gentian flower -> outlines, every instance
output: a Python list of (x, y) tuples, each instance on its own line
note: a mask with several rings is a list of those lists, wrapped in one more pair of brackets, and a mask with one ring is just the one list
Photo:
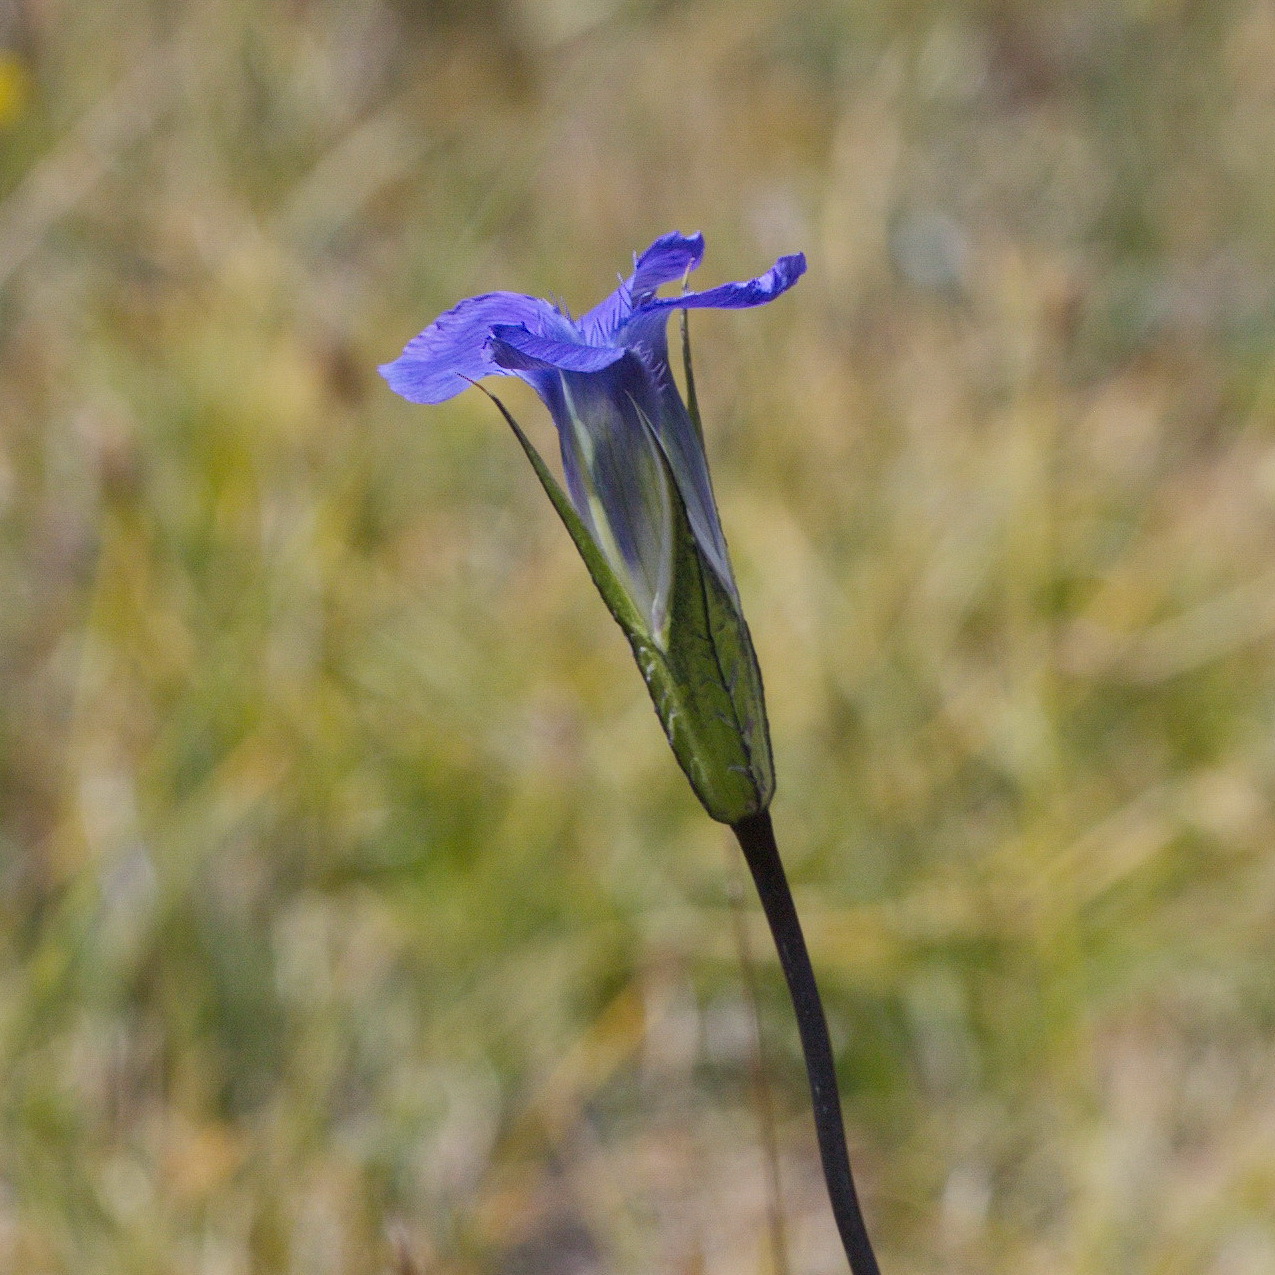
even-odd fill
[(804, 255), (783, 256), (759, 278), (661, 298), (657, 290), (698, 268), (704, 252), (703, 236), (669, 233), (652, 243), (617, 290), (578, 320), (550, 301), (510, 292), (489, 293), (460, 302), (409, 342), (400, 358), (380, 368), (392, 389), (413, 403), (440, 403), (487, 375), (516, 375), (536, 389), (557, 427), (569, 502), (513, 419), (506, 414), (572, 533), (604, 598), (629, 637), (678, 760), (710, 814), (730, 824), (769, 805), (773, 776), (760, 680), (713, 494), (685, 344), (690, 410), (682, 398), (670, 367), (667, 322), (671, 311), (698, 308), (737, 309), (765, 304), (789, 289), (806, 270)]
[[(789, 289), (806, 270), (802, 254), (781, 257), (768, 272), (750, 281), (660, 298), (658, 288), (685, 277), (702, 261), (703, 238), (672, 233), (661, 237), (636, 259), (634, 271), (613, 294), (578, 320), (551, 302), (511, 292), (489, 293), (463, 301), (409, 342), (400, 358), (380, 368), (393, 390), (414, 403), (440, 403), (489, 375), (516, 375), (535, 388), (556, 424), (568, 490), (564, 492), (509, 410), (495, 398), (573, 539), (610, 611), (626, 633), (676, 757), (710, 816), (732, 826), (757, 886), (793, 1000), (810, 1080), (818, 1140), (832, 1206), (853, 1275), (879, 1275), (850, 1171), (826, 1019), (767, 810), (775, 787), (761, 679), (714, 501), (694, 388), (686, 313), (691, 308), (743, 308), (767, 303)], [(687, 399), (684, 403), (671, 372), (666, 327), (672, 310), (680, 310)]]

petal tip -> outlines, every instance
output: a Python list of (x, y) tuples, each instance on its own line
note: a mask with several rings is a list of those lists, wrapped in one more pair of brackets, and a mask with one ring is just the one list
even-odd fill
[(467, 384), (453, 372), (438, 369), (419, 359), (406, 354), (397, 359), (379, 366), (378, 371), (393, 392), (408, 402), (423, 405), (434, 405), (444, 402), (462, 392)]
[(807, 272), (808, 264), (805, 253), (800, 251), (780, 258), (776, 265), (782, 266), (782, 272), (789, 284), (794, 283)]

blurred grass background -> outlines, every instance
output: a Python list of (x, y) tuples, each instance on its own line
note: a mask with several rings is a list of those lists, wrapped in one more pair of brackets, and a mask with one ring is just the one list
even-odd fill
[[(704, 230), (706, 283), (756, 274), (780, 252), (805, 249), (812, 269), (790, 297), (763, 311), (693, 320), (720, 503), (768, 683), (781, 786), (775, 817), (829, 1005), (852, 1143), (882, 1261), (891, 1275), (1268, 1275), (1275, 1267), (1275, 15), (1267, 0), (812, 0), (295, 0), (7, 1), (0, 27), (0, 1271), (105, 1275), (730, 1273), (767, 1271), (762, 1160), (748, 1093), (749, 1019), (726, 906), (735, 867), (672, 761), (627, 650), (505, 428), (478, 394), (427, 411), (395, 400), (372, 369), (459, 297), (502, 286), (591, 305), (656, 233)], [(755, 912), (795, 1273), (844, 1270), (822, 1193), (791, 1014)], [(538, 404), (513, 385), (508, 399), (547, 442)]]

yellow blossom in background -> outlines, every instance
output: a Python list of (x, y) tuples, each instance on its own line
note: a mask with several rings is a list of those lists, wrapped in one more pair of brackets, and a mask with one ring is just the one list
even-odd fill
[(30, 75), (22, 61), (10, 51), (0, 51), (0, 127), (7, 126), (21, 115), (29, 99), (31, 88)]

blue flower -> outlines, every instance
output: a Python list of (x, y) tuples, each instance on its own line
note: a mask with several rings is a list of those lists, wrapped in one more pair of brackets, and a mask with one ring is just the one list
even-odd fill
[(691, 380), (688, 339), (683, 329), (690, 411), (671, 374), (666, 328), (670, 310), (710, 307), (739, 308), (764, 304), (786, 291), (806, 270), (802, 254), (781, 257), (769, 271), (753, 280), (662, 298), (657, 289), (695, 270), (703, 255), (703, 236), (663, 235), (636, 259), (634, 271), (611, 296), (578, 320), (548, 301), (506, 291), (473, 297), (444, 314), (408, 344), (400, 358), (380, 369), (394, 391), (416, 403), (442, 403), (486, 375), (517, 375), (535, 388), (557, 426), (568, 491), (563, 490), (513, 416), (496, 400), (581, 554), (603, 598), (627, 636), (677, 760), (710, 815), (732, 826), (767, 809), (774, 793), (774, 777), (761, 676), (740, 602), (715, 504)]
[(738, 597), (711, 485), (702, 439), (681, 397), (670, 369), (666, 327), (672, 309), (751, 307), (769, 302), (791, 287), (807, 268), (803, 254), (784, 256), (759, 278), (664, 298), (657, 295), (659, 286), (684, 278), (701, 263), (704, 237), (671, 233), (659, 238), (636, 259), (634, 271), (607, 299), (577, 320), (551, 302), (511, 292), (488, 293), (459, 303), (409, 342), (400, 358), (380, 368), (393, 391), (415, 403), (445, 402), (485, 375), (517, 375), (534, 387), (556, 424), (570, 499), (594, 542), (623, 583), (655, 642), (665, 644), (673, 584), (675, 501), (679, 499), (700, 553), (731, 598)]

